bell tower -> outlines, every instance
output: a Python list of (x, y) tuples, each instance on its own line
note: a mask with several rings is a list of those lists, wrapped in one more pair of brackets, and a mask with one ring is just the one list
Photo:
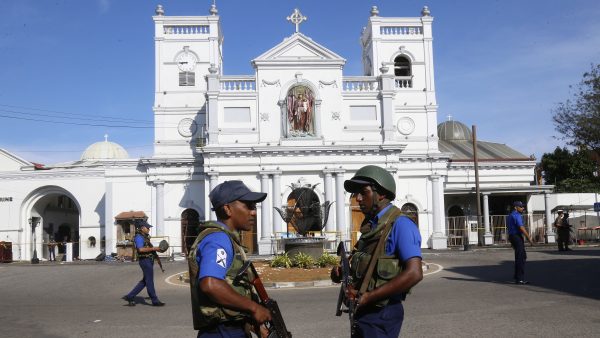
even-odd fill
[(153, 19), (155, 26), (155, 97), (153, 109), (155, 120), (155, 134), (154, 155), (162, 157), (177, 156), (191, 156), (195, 147), (204, 142), (206, 130), (206, 99), (207, 85), (206, 76), (211, 73), (222, 73), (222, 47), (223, 39), (217, 7), (213, 4), (210, 9), (208, 16), (166, 16), (164, 7), (158, 4)]

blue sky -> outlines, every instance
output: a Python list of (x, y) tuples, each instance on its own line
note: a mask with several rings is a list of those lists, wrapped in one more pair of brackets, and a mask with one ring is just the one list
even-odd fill
[[(448, 115), (468, 125), (477, 125), (479, 140), (505, 143), (527, 155), (535, 154), (537, 158), (559, 145), (551, 118), (551, 109), (572, 95), (570, 86), (578, 83), (591, 64), (600, 62), (600, 2), (588, 0), (486, 1), (405, 0), (401, 1), (316, 0), (217, 0), (224, 36), (224, 72), (229, 75), (253, 75), (250, 61), (293, 33), (294, 27), (284, 19), (297, 7), (309, 18), (301, 27), (302, 33), (347, 59), (344, 75), (361, 75), (359, 35), (369, 16), (370, 7), (377, 4), (381, 16), (419, 17), (423, 5), (429, 6), (433, 17), (434, 52), (436, 91), (439, 107), (438, 121), (445, 121)], [(167, 15), (207, 15), (212, 0), (147, 1), (137, 0), (1, 0), (3, 18), (0, 23), (0, 146), (29, 160), (48, 164), (78, 159), (87, 146), (103, 139), (104, 134), (127, 149), (132, 157), (152, 155), (153, 130), (154, 50), (152, 17), (157, 4), (162, 4)], [(46, 123), (38, 120), (64, 121), (81, 125)], [(88, 126), (82, 124), (102, 124), (114, 127)]]

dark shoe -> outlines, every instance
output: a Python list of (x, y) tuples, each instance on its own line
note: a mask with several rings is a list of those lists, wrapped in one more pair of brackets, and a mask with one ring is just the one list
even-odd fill
[(159, 301), (155, 303), (152, 303), (152, 306), (163, 306), (166, 304), (164, 303)]
[(133, 298), (130, 298), (126, 295), (122, 297), (122, 299), (128, 302), (128, 306), (135, 306), (136, 304)]
[(572, 249), (568, 248), (566, 248), (565, 251), (574, 251)]
[(529, 284), (529, 281), (521, 280), (517, 281), (516, 280), (515, 284), (520, 285), (524, 285)]

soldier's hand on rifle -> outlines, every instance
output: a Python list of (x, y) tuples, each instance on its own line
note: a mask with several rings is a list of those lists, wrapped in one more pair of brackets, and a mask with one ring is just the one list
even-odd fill
[(259, 324), (263, 324), (264, 322), (269, 321), (272, 319), (270, 311), (263, 306), (257, 303), (256, 304), (256, 305), (251, 311), (252, 318)]
[(331, 269), (330, 276), (332, 282), (337, 283), (341, 283), (342, 275), (341, 266), (337, 265), (339, 266), (335, 266)]

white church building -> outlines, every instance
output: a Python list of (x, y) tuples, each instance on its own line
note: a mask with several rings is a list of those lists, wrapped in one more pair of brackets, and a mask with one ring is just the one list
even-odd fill
[[(226, 180), (242, 180), (254, 191), (268, 192), (268, 198), (258, 206), (256, 229), (242, 238), (252, 254), (273, 255), (280, 239), (294, 231), (274, 208), (284, 209), (298, 200), (297, 189), (310, 192), (310, 200), (318, 205), (333, 202), (323, 232), (329, 239), (355, 241), (362, 217), (350, 195), (344, 191), (342, 183), (367, 163), (387, 168), (396, 179), (397, 195), (393, 203), (415, 218), (422, 236), (424, 248), (445, 249), (449, 243), (446, 216), (473, 215), (475, 181), (470, 130), (463, 124), (452, 120), (439, 124), (434, 75), (432, 17), (426, 6), (418, 17), (382, 17), (374, 6), (360, 37), (362, 48), (363, 76), (344, 76), (344, 58), (300, 32), (305, 17), (297, 9), (289, 16), (291, 35), (252, 60), (254, 75), (223, 75), (223, 38), (218, 10), (213, 5), (208, 16), (168, 16), (160, 5), (154, 14), (155, 45), (154, 153), (150, 158), (130, 158), (124, 148), (106, 139), (90, 146), (77, 161), (52, 165), (37, 165), (0, 148), (0, 241), (11, 242), (14, 260), (30, 260), (35, 246), (41, 258), (47, 258), (45, 244), (51, 239), (74, 242), (74, 256), (90, 260), (105, 250), (108, 254), (130, 246), (131, 230), (122, 212), (143, 212), (153, 226), (152, 236), (168, 239), (175, 254), (185, 251), (185, 237), (189, 237), (200, 220), (215, 219), (207, 195), (213, 187)], [(480, 141), (477, 148), (481, 159), (479, 170), (484, 216), (496, 205), (499, 212), (515, 198), (527, 201), (532, 194), (548, 194), (552, 187), (534, 185), (535, 161), (504, 145)], [(485, 231), (486, 244), (493, 244), (488, 221)], [(312, 230), (320, 232), (320, 218)], [(549, 227), (549, 216), (543, 223)]]

